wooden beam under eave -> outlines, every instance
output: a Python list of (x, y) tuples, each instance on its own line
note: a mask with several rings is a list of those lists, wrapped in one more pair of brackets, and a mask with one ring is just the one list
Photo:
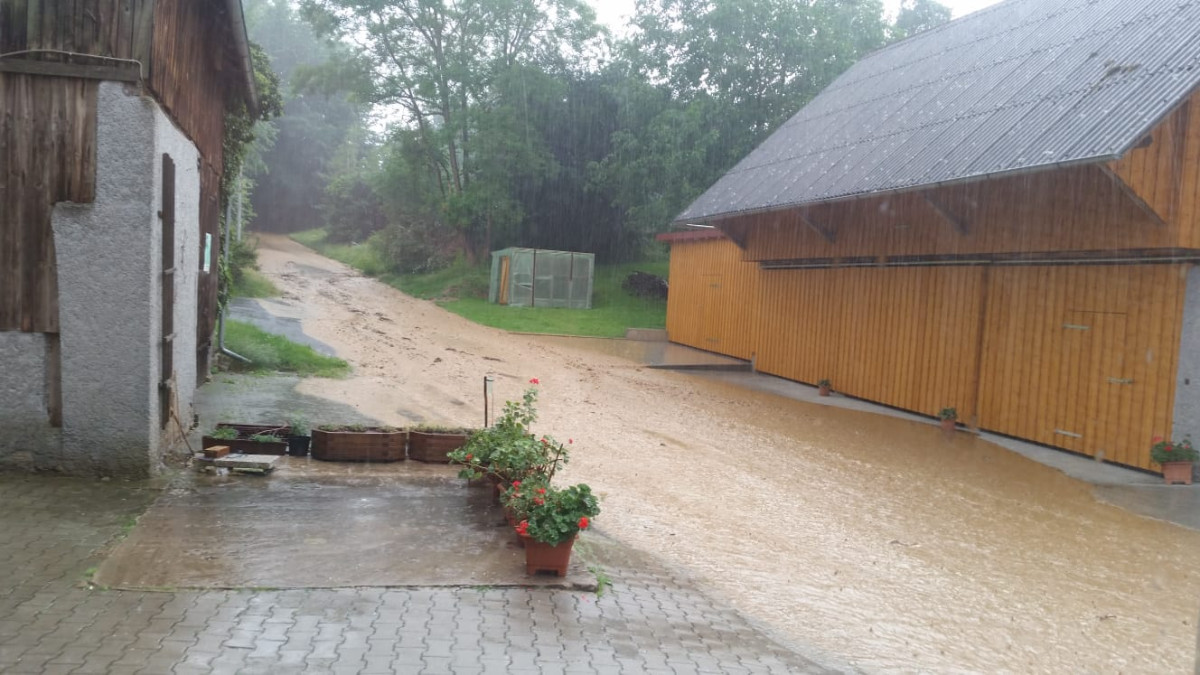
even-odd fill
[(1127, 197), (1156, 224), (1165, 227), (1167, 224), (1163, 217), (1149, 204), (1139, 195), (1107, 164), (1102, 163), (1097, 165), (1102, 173), (1106, 175), (1113, 183), (1118, 190)]
[(945, 220), (951, 224), (960, 235), (965, 236), (969, 234), (969, 230), (967, 222), (962, 218), (932, 198), (928, 192), (923, 192), (922, 196), (926, 203)]
[(140, 79), (140, 73), (136, 67), (88, 65), (23, 59), (9, 58), (0, 60), (0, 72), (75, 78), (119, 81), (137, 83)]
[(715, 227), (723, 233), (741, 249), (746, 250), (746, 229), (744, 225), (740, 227), (730, 223), (716, 225)]
[(809, 228), (824, 238), (828, 243), (834, 243), (836, 238), (836, 233), (832, 228), (819, 226), (802, 212), (799, 216), (800, 220)]

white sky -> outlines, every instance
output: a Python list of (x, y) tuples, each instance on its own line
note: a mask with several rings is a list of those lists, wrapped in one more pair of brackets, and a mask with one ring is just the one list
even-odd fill
[[(627, 19), (633, 12), (635, 0), (588, 0), (595, 9), (600, 22), (610, 27), (615, 35), (619, 35)], [(951, 8), (954, 19), (996, 3), (1000, 0), (938, 0), (943, 4)], [(883, 0), (885, 12), (894, 17), (899, 8), (900, 0)]]

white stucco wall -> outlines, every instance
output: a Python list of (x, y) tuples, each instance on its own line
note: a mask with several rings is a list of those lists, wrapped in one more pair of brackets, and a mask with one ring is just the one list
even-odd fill
[(48, 418), (47, 384), (48, 346), (53, 337), (40, 333), (0, 332), (0, 469), (15, 468), (30, 470), (55, 469), (60, 449), (60, 431), (50, 425)]
[(1200, 446), (1200, 267), (1193, 266), (1188, 272), (1182, 326), (1173, 417), (1173, 438), (1180, 439), (1189, 435), (1194, 443)]
[(196, 378), (195, 368), (199, 185), (196, 150), (153, 100), (119, 83), (100, 83), (97, 123), (96, 199), (92, 204), (59, 204), (53, 214), (59, 288), (63, 422), (60, 463), (66, 472), (137, 477), (157, 472), (165, 446), (179, 437), (173, 422), (164, 432), (158, 410), (159, 348), (161, 333), (161, 224), (158, 214), (161, 207), (162, 152), (170, 153), (176, 164), (176, 239), (175, 368), (180, 416), (186, 426), (190, 421)]

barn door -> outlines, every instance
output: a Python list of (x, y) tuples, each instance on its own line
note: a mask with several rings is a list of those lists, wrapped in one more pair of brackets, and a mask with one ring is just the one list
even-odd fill
[(723, 274), (706, 274), (702, 276), (703, 299), (704, 297), (701, 325), (705, 348), (714, 351), (719, 350), (721, 342), (720, 336), (723, 330), (724, 318), (722, 310), (724, 305), (724, 291)]
[(1067, 449), (1102, 458), (1116, 459), (1119, 430), (1118, 412), (1123, 398), (1128, 398), (1133, 381), (1128, 377), (1124, 355), (1126, 314), (1088, 311), (1067, 311), (1061, 328), (1063, 332), (1058, 377), (1060, 395), (1055, 405), (1056, 412), (1054, 433), (1059, 445)]
[(499, 287), (498, 294), (498, 305), (509, 305), (510, 279), (510, 256), (501, 256), (500, 261)]

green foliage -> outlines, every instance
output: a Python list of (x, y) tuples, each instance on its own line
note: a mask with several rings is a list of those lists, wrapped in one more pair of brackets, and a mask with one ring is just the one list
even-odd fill
[(952, 407), (945, 407), (939, 411), (938, 416), (940, 420), (956, 420), (958, 416), (956, 408)]
[(208, 434), (211, 438), (222, 440), (234, 440), (238, 438), (239, 434), (236, 429), (229, 427), (217, 427)]
[(1188, 436), (1179, 441), (1165, 440), (1161, 437), (1155, 437), (1151, 450), (1151, 457), (1154, 462), (1161, 465), (1167, 462), (1195, 462), (1200, 460), (1200, 454), (1195, 450)]
[(902, 40), (950, 21), (951, 17), (951, 9), (935, 0), (902, 0), (896, 20), (889, 30), (890, 41)]
[(273, 122), (256, 124), (257, 145), (246, 161), (258, 184), (253, 194), (253, 206), (258, 215), (254, 228), (260, 231), (286, 232), (320, 225), (320, 208), (331, 173), (331, 164), (339, 149), (363, 122), (362, 106), (349, 100), (357, 84), (344, 78), (330, 81), (318, 91), (305, 85), (311, 83), (307, 75), (311, 68), (338, 56), (345, 48), (320, 42), (287, 0), (248, 0), (244, 3), (250, 36), (268, 52), (279, 75), (285, 114)]
[(303, 415), (298, 414), (294, 414), (288, 417), (287, 423), (291, 431), (291, 435), (297, 437), (309, 436), (311, 432), (311, 426), (308, 418)]
[(540, 505), (532, 505), (525, 517), (517, 526), (517, 532), (530, 536), (536, 541), (550, 545), (556, 545), (567, 541), (576, 536), (581, 529), (586, 529), (590, 524), (591, 519), (600, 513), (598, 498), (592, 494), (590, 487), (585, 484), (578, 484), (562, 489), (549, 488), (542, 496), (544, 503)]
[[(473, 433), (464, 446), (448, 454), (451, 461), (465, 467), (459, 472), (460, 477), (475, 479), (487, 475), (504, 484), (534, 478), (548, 482), (559, 469), (569, 461), (569, 453), (565, 446), (548, 436), (537, 437), (530, 428), (537, 418), (536, 403), (538, 393), (536, 387), (529, 387), (524, 393), (520, 401), (506, 401), (502, 414), (493, 426)], [(538, 384), (535, 378), (531, 383)]]
[(231, 297), (254, 298), (263, 298), (278, 297), (281, 293), (272, 281), (254, 269), (243, 270), (240, 280), (236, 279), (232, 282)]
[(236, 369), (248, 368), (257, 372), (268, 372), (273, 371), (294, 373), (305, 376), (330, 377), (342, 377), (349, 373), (349, 366), (344, 360), (319, 354), (308, 346), (295, 343), (281, 336), (268, 333), (250, 324), (229, 319), (226, 323), (226, 344), (229, 349), (251, 360), (252, 364), (248, 367), (237, 362), (232, 366)]
[(831, 380), (827, 379), (822, 379), (817, 382), (818, 387), (827, 388), (831, 388), (832, 386)]
[(248, 440), (264, 443), (277, 443), (283, 440), (274, 434), (264, 433), (250, 435)]

